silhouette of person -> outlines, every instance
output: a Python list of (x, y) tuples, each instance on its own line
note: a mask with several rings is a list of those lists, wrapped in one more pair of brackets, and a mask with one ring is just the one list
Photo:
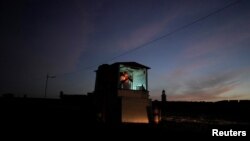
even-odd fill
[(128, 72), (124, 71), (126, 72), (121, 73), (120, 77), (121, 87), (123, 89), (131, 89), (131, 82), (133, 81), (131, 77), (129, 76)]
[(144, 86), (143, 85), (142, 83), (141, 90), (145, 91), (146, 90)]

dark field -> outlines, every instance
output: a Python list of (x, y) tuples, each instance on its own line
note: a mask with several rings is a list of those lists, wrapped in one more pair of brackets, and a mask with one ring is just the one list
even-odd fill
[(167, 135), (170, 136), (179, 136), (183, 135), (188, 136), (212, 136), (212, 129), (218, 129), (227, 131), (231, 129), (235, 131), (249, 131), (249, 116), (248, 114), (250, 105), (248, 101), (235, 102), (237, 101), (227, 102), (206, 103), (202, 102), (198, 103), (186, 102), (167, 102), (166, 107), (165, 115), (162, 116), (162, 121), (158, 124), (106, 124), (101, 122), (95, 112), (95, 108), (91, 106), (90, 100), (86, 98), (82, 99), (74, 100), (48, 99), (17, 98), (16, 98), (1, 98), (0, 100), (1, 128), (8, 132), (37, 132), (44, 131), (49, 133), (58, 132), (67, 133), (72, 132), (81, 134), (86, 133), (98, 133), (96, 134), (105, 133), (109, 134), (112, 132), (117, 132), (117, 134), (130, 133), (127, 135), (139, 135), (148, 136), (152, 135), (163, 136)]

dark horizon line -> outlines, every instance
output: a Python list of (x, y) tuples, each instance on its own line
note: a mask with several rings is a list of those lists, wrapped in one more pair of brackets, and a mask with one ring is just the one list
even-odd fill
[[(0, 99), (33, 99), (50, 100), (55, 100), (64, 99), (60, 97), (60, 96), (59, 94), (58, 98), (48, 97), (44, 98), (46, 97), (29, 97), (26, 95), (21, 96), (7, 95), (3, 95), (6, 94), (13, 94), (11, 93), (5, 93), (0, 96)], [(241, 101), (247, 102), (249, 101), (250, 103), (250, 99), (236, 99), (228, 100), (224, 99), (226, 100), (210, 101), (204, 101), (206, 100), (200, 101), (195, 101), (175, 100), (177, 101), (173, 100), (168, 100), (165, 102), (177, 102), (181, 103), (181, 102), (185, 103), (183, 102), (190, 103), (210, 103), (227, 102), (243, 102)], [(77, 96), (81, 96), (86, 97), (89, 95), (87, 94), (66, 94), (66, 96), (70, 96), (72, 97)], [(163, 101), (156, 99), (154, 100), (151, 101), (153, 102), (163, 102)]]

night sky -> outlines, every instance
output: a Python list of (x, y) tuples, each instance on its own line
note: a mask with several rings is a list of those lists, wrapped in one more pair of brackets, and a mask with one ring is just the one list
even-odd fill
[(169, 100), (208, 101), (250, 99), (250, 1), (242, 0), (224, 9), (170, 35), (155, 41), (151, 41), (168, 34), (205, 16), (235, 1), (236, 0), (20, 0), (4, 0), (0, 5), (1, 26), (0, 30), (1, 38), (0, 62), (1, 70), (0, 94), (11, 92), (20, 97), (25, 94), (29, 97), (43, 97), (47, 72), (51, 75), (57, 75), (54, 79), (49, 79), (48, 88), (48, 98), (58, 98), (60, 90), (70, 94), (85, 94), (94, 90), (95, 76), (95, 71), (99, 65), (106, 63), (110, 64), (115, 62), (126, 61), (134, 61), (150, 67), (149, 74), (149, 83), (150, 99), (160, 99), (161, 91), (165, 89)]

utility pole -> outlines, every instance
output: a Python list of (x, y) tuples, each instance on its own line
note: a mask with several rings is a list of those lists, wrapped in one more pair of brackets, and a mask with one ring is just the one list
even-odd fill
[(45, 89), (45, 93), (44, 97), (47, 98), (47, 93), (48, 79), (51, 78), (56, 78), (56, 76), (50, 76), (47, 72), (46, 78)]

